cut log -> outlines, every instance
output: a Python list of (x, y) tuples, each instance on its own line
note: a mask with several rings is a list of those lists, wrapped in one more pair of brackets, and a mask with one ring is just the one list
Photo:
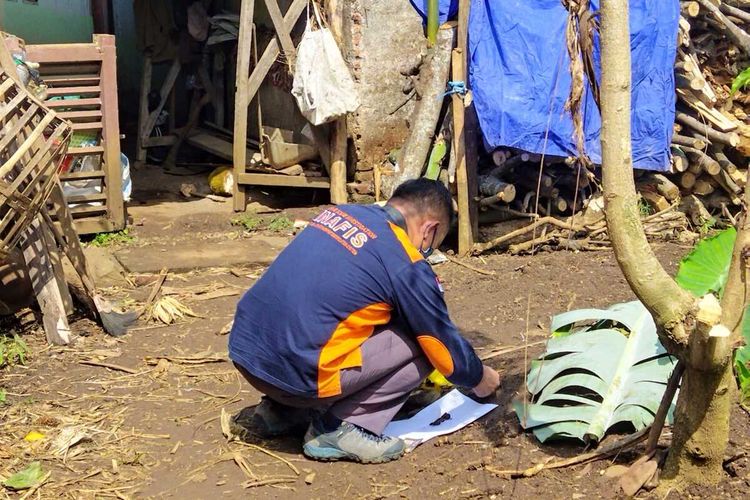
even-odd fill
[(680, 146), (687, 146), (696, 149), (701, 150), (705, 149), (707, 145), (705, 141), (698, 138), (691, 137), (684, 135), (674, 134), (672, 138), (672, 144)]
[(664, 197), (657, 193), (648, 189), (639, 190), (642, 197), (654, 208), (656, 212), (660, 212), (668, 209), (672, 205)]
[(728, 158), (724, 152), (722, 146), (712, 147), (711, 152), (713, 156), (719, 164), (721, 168), (731, 174), (737, 170), (736, 165)]
[(508, 155), (506, 151), (501, 149), (498, 149), (493, 152), (492, 156), (493, 162), (496, 166), (503, 166), (508, 159), (509, 159)]
[(698, 166), (703, 171), (710, 175), (718, 174), (721, 169), (718, 163), (703, 152), (693, 148), (683, 147), (683, 149), (690, 159), (691, 161), (691, 165), (690, 170), (693, 171), (693, 166)]
[(570, 203), (564, 198), (560, 196), (551, 199), (553, 209), (559, 213), (563, 213), (567, 211), (570, 205), (572, 207), (572, 202)]
[(712, 176), (715, 181), (724, 189), (725, 189), (730, 196), (735, 196), (740, 195), (743, 191), (730, 175), (726, 171), (722, 169), (718, 174)]
[(733, 41), (737, 46), (747, 54), (750, 54), (750, 36), (743, 30), (730, 20), (729, 20), (725, 14), (721, 12), (720, 8), (710, 0), (697, 0), (702, 9), (710, 13), (717, 22), (719, 27), (729, 39)]
[(727, 133), (718, 131), (687, 114), (678, 111), (675, 116), (676, 120), (680, 123), (691, 128), (714, 143), (720, 143), (735, 147), (740, 144), (740, 136), (736, 133)]
[(709, 195), (715, 191), (715, 188), (713, 184), (704, 178), (698, 178), (693, 188), (693, 193), (700, 196), (705, 196)]
[(433, 140), (444, 101), (443, 97), (450, 73), (452, 52), (456, 36), (456, 28), (439, 29), (437, 42), (421, 67), (418, 87), (421, 98), (415, 108), (411, 120), (412, 125), (410, 134), (405, 142), (398, 159), (399, 171), (390, 176), (382, 176), (381, 181), (381, 193), (385, 198), (389, 198), (397, 186), (407, 180), (420, 177), (426, 162)]
[(497, 197), (501, 200), (507, 203), (511, 202), (516, 197), (516, 189), (514, 185), (504, 182), (497, 178), (489, 175), (479, 176), (479, 192), (486, 197)]
[(682, 16), (684, 16), (693, 18), (698, 16), (700, 12), (700, 4), (696, 1), (684, 1), (680, 3)]
[(692, 190), (694, 186), (697, 179), (696, 175), (692, 172), (688, 171), (689, 172), (683, 172), (680, 177), (680, 186), (688, 190)]
[[(720, 10), (727, 15), (735, 18), (739, 20), (743, 23), (750, 23), (750, 13), (739, 8), (733, 6), (723, 2), (719, 6)], [(690, 3), (696, 3), (695, 1)]]
[(672, 161), (672, 166), (675, 172), (684, 172), (688, 170), (689, 165), (689, 161), (686, 155), (683, 150), (678, 147), (671, 147)]
[(668, 202), (673, 202), (679, 199), (680, 195), (680, 191), (677, 185), (676, 185), (665, 176), (657, 173), (647, 173), (638, 180), (638, 187), (648, 188), (664, 197)]

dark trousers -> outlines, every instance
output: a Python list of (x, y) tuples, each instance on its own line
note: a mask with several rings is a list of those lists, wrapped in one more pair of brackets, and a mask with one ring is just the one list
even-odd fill
[(329, 413), (338, 418), (366, 429), (371, 432), (380, 435), (402, 406), (410, 394), (425, 378), (433, 369), (426, 357), (414, 340), (399, 330), (387, 326), (378, 330), (362, 344), (362, 366), (341, 370), (341, 381), (342, 393), (338, 396), (326, 398), (310, 398), (293, 395), (251, 375), (243, 367), (236, 365), (238, 369), (253, 387), (278, 403), (299, 408), (327, 409)]

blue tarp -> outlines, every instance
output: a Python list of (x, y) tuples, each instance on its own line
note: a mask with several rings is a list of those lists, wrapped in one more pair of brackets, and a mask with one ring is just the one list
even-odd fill
[[(568, 13), (559, 0), (472, 0), (469, 27), (470, 86), (487, 148), (512, 147), (536, 153), (565, 156), (577, 155), (570, 114), (563, 109), (570, 89), (569, 59), (564, 36)], [(632, 63), (632, 134), (634, 166), (638, 168), (666, 171), (669, 167), (669, 152), (675, 109), (674, 63), (680, 6), (678, 0), (630, 0), (630, 19)], [(585, 117), (586, 151), (594, 163), (601, 163), (600, 134), (600, 115), (589, 90), (581, 109)], [(458, 0), (440, 0), (441, 23), (456, 15)], [(417, 10), (425, 17), (427, 0), (411, 0)], [(597, 39), (594, 57), (599, 64), (599, 45)], [(601, 0), (592, 0), (592, 9), (597, 10)], [(549, 133), (545, 149), (545, 136), (549, 123)]]

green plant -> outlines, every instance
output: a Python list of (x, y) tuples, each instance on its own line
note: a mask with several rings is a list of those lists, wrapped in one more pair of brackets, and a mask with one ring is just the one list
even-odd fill
[(745, 88), (750, 82), (750, 67), (744, 70), (740, 73), (735, 78), (732, 83), (730, 94), (730, 96), (735, 94), (738, 91)]
[[(691, 252), (681, 261), (676, 278), (678, 284), (699, 298), (708, 293), (714, 293), (721, 298), (727, 279), (737, 233), (734, 228), (729, 228), (699, 242)], [(741, 333), (746, 345), (736, 350), (734, 362), (736, 376), (740, 387), (741, 397), (744, 402), (750, 400), (750, 305), (743, 315)]]
[(609, 428), (617, 424), (629, 423), (637, 430), (643, 429), (652, 422), (676, 359), (670, 356), (658, 340), (655, 323), (647, 309), (638, 301), (614, 305), (606, 310), (587, 309), (567, 312), (554, 317), (551, 326), (553, 337), (548, 344), (546, 353), (533, 363), (527, 379), (527, 388), (532, 396), (532, 404), (514, 403), (514, 408), (524, 428), (531, 429), (542, 443), (550, 439), (572, 438), (596, 442), (600, 441)]
[(650, 204), (642, 198), (641, 197), (638, 201), (638, 208), (641, 218), (646, 217), (652, 214), (653, 212)]
[(235, 226), (239, 226), (243, 227), (247, 231), (252, 232), (258, 230), (263, 223), (263, 220), (259, 217), (254, 215), (246, 214), (235, 217), (231, 220), (231, 224)]
[(99, 233), (91, 240), (89, 244), (96, 247), (107, 247), (120, 244), (122, 245), (131, 243), (135, 241), (135, 237), (129, 234), (129, 230), (127, 228), (117, 232), (105, 233)]
[(11, 366), (16, 364), (20, 364), (24, 365), (29, 351), (28, 347), (24, 341), (19, 336), (14, 334), (12, 338), (5, 336), (0, 337), (0, 368), (6, 366)]
[(710, 232), (714, 229), (717, 223), (717, 218), (711, 217), (703, 221), (703, 222), (698, 229), (701, 238), (707, 237)]
[(294, 226), (294, 222), (290, 219), (284, 215), (278, 215), (271, 219), (267, 226), (270, 231), (277, 232), (282, 232), (290, 229)]
[(0, 388), (0, 405), (2, 404), (6, 404), (6, 399), (7, 397), (6, 392), (4, 389)]

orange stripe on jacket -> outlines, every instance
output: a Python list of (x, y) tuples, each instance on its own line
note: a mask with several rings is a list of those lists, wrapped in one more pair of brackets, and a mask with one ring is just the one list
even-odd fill
[(389, 221), (389, 225), (397, 238), (403, 247), (410, 259), (412, 263), (419, 262), (417, 261), (423, 260), (423, 257), (416, 247), (412, 243), (409, 239), (407, 234), (402, 228), (395, 224)]
[(438, 370), (444, 377), (449, 377), (454, 372), (454, 364), (449, 351), (443, 343), (437, 338), (427, 335), (422, 335), (417, 337), (418, 342), (423, 351), (434, 368)]
[(391, 318), (391, 306), (385, 303), (373, 303), (350, 314), (347, 318), (340, 322), (330, 338), (321, 350), (318, 365), (318, 394), (320, 398), (335, 396), (341, 394), (340, 370), (347, 368), (358, 367), (362, 365), (362, 358), (360, 346), (371, 336), (376, 326), (387, 324)]

